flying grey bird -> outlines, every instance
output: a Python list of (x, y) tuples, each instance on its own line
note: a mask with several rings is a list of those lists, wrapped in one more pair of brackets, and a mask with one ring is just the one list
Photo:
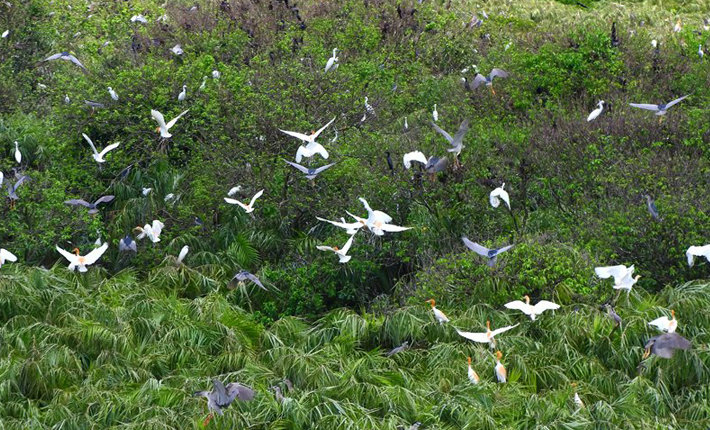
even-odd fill
[(663, 358), (671, 358), (677, 349), (687, 350), (691, 348), (691, 342), (674, 332), (672, 333), (665, 333), (651, 338), (645, 345), (643, 359), (646, 359), (649, 355), (654, 354)]
[(89, 100), (84, 100), (84, 103), (89, 106), (93, 108), (105, 108), (105, 105), (101, 103)]
[(310, 180), (315, 180), (316, 176), (337, 163), (333, 163), (325, 165), (315, 169), (309, 168), (293, 162), (287, 161), (289, 160), (284, 160), (285, 162), (294, 167), (303, 173), (306, 174), (306, 178)]
[(508, 73), (498, 68), (493, 68), (488, 77), (481, 75), (479, 72), (474, 78), (472, 86), (474, 90), (478, 88), (482, 83), (489, 87), (495, 96), (495, 91), (492, 86), (494, 78), (506, 78), (510, 75)]
[(255, 395), (255, 391), (243, 385), (236, 383), (230, 383), (225, 386), (220, 380), (213, 379), (213, 391), (198, 391), (194, 393), (193, 397), (205, 397), (208, 401), (208, 407), (210, 414), (203, 425), (207, 425), (213, 414), (223, 415), (222, 409), (227, 407), (236, 400), (245, 401), (249, 401), (253, 399)]
[(469, 120), (464, 120), (460, 125), (459, 129), (453, 137), (448, 133), (442, 129), (433, 122), (431, 124), (437, 132), (441, 134), (452, 146), (452, 147), (446, 150), (449, 152), (454, 153), (455, 158), (455, 162), (458, 162), (458, 157), (464, 147), (462, 143), (465, 135), (468, 130)]
[(497, 259), (498, 254), (500, 254), (508, 250), (514, 246), (510, 245), (500, 248), (496, 249), (489, 249), (478, 244), (479, 243), (471, 242), (467, 237), (462, 237), (464, 244), (471, 250), (475, 252), (480, 255), (488, 258), (487, 263), (488, 267), (494, 267)]
[(409, 342), (405, 340), (402, 345), (395, 348), (386, 353), (387, 356), (391, 356), (409, 349)]
[(69, 61), (80, 67), (86, 74), (88, 71), (82, 63), (73, 55), (66, 51), (64, 52), (52, 55), (43, 60), (42, 62), (45, 62), (57, 60), (62, 60)]
[(74, 199), (68, 200), (63, 203), (78, 206), (83, 206), (89, 209), (88, 214), (94, 214), (98, 212), (98, 208), (97, 207), (99, 204), (112, 202), (111, 201), (116, 197), (112, 195), (108, 195), (98, 198), (94, 203), (90, 203), (82, 199)]
[(649, 213), (655, 219), (660, 221), (661, 219), (653, 198), (649, 195), (644, 195)]
[(12, 204), (14, 205), (14, 201), (18, 200), (19, 196), (15, 193), (20, 185), (21, 185), (26, 181), (31, 179), (29, 176), (21, 175), (13, 186), (9, 179), (5, 179), (5, 184), (7, 188), (8, 192), (8, 197), (12, 200)]
[(243, 283), (247, 280), (250, 280), (264, 290), (268, 291), (261, 282), (258, 277), (245, 270), (242, 270), (235, 275), (232, 280), (236, 279), (239, 283)]
[(668, 109), (688, 97), (691, 94), (688, 94), (665, 104), (642, 104), (630, 103), (630, 106), (637, 108), (653, 111), (655, 112), (655, 115), (661, 116), (666, 114)]
[(124, 238), (119, 241), (119, 251), (124, 252), (137, 252), (137, 247), (136, 243), (128, 233)]

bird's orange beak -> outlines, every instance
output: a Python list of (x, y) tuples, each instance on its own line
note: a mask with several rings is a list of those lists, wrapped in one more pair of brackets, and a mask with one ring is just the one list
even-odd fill
[(673, 310), (671, 310), (671, 314), (673, 319), (675, 319), (675, 311)]
[(496, 356), (499, 361), (502, 357), (502, 352), (500, 351), (496, 351)]
[(470, 366), (472, 364), (472, 360), (470, 356), (468, 358), (468, 365)]
[(486, 323), (487, 329), (489, 332), (490, 330), (490, 322), (488, 319)]
[(80, 251), (79, 248), (75, 248), (71, 251), (74, 253), (78, 256), (80, 255)]

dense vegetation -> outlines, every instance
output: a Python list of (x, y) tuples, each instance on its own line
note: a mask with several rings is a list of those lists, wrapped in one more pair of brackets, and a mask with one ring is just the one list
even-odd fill
[[(708, 319), (710, 263), (686, 264), (685, 249), (710, 242), (710, 141), (708, 61), (696, 53), (709, 39), (702, 18), (710, 16), (708, 2), (514, 1), (478, 5), (468, 1), (348, 0), (342, 2), (245, 0), (188, 2), (33, 0), (0, 4), (0, 65), (0, 169), (12, 182), (17, 171), (32, 178), (18, 189), (19, 201), (1, 205), (0, 245), (21, 259), (0, 268), (0, 428), (200, 428), (206, 405), (190, 396), (214, 377), (248, 383), (260, 392), (256, 401), (234, 405), (210, 424), (216, 428), (391, 429), (421, 421), (425, 428), (707, 428), (710, 423)], [(315, 219), (365, 213), (358, 196), (412, 230), (380, 238), (358, 232), (347, 265), (314, 246), (344, 244), (344, 232)], [(429, 124), (436, 103), (440, 126), (452, 133), (464, 119), (471, 121), (460, 163), (432, 179), (402, 167), (401, 155), (413, 150), (443, 157), (448, 146)], [(522, 322), (499, 341), (510, 383), (494, 385), (492, 354), (485, 348), (463, 342), (450, 325), (436, 325), (424, 300), (433, 297), (457, 327), (478, 332), (489, 318), (497, 326)], [(637, 370), (645, 340), (656, 332), (645, 323), (672, 309), (678, 314), (681, 332), (694, 347), (670, 360), (652, 359), (641, 373)], [(299, 143), (278, 129), (308, 132), (336, 118), (319, 140), (338, 164), (310, 183), (282, 160), (292, 160)], [(625, 325), (615, 330), (598, 307), (613, 297), (610, 284), (593, 277), (595, 265), (634, 264), (642, 280), (616, 305)], [(100, 235), (110, 249), (85, 275), (69, 272), (54, 246), (90, 250)], [(564, 307), (533, 322), (500, 306), (525, 294), (558, 302)], [(118, 240), (154, 218), (166, 223), (161, 243), (140, 243), (137, 255), (118, 252)], [(461, 244), (463, 234), (490, 247), (515, 243), (493, 270)], [(498, 66), (511, 74), (490, 89), (467, 90), (460, 78), (474, 79), (475, 65), (483, 74)], [(650, 112), (631, 109), (627, 103), (659, 103), (692, 93), (661, 121)], [(151, 108), (170, 118), (189, 108), (166, 141), (156, 134)], [(242, 201), (265, 189), (252, 216), (222, 200), (238, 184)], [(63, 203), (73, 197), (92, 201), (107, 193), (117, 198), (94, 215)], [(100, 147), (121, 141), (99, 168), (81, 134), (87, 133)], [(489, 207), (488, 194), (505, 182), (513, 210)], [(269, 291), (229, 281), (240, 268), (258, 274)], [(287, 377), (296, 385), (280, 405), (267, 390)], [(70, 50), (88, 68), (88, 74), (67, 61), (41, 62), (49, 55)], [(470, 355), (485, 384), (473, 386), (466, 380), (466, 357)], [(662, 218), (656, 222), (646, 210), (643, 194), (653, 195)], [(600, 98), (607, 102), (605, 112), (591, 124), (585, 119)], [(382, 352), (407, 340), (414, 348), (388, 359)], [(322, 71), (334, 47), (340, 49), (338, 70)], [(573, 381), (587, 408), (578, 411), (571, 399)], [(174, 258), (184, 244), (191, 248), (183, 265)], [(363, 121), (365, 96), (376, 111)], [(396, 170), (389, 171), (384, 151), (391, 152)], [(23, 155), (20, 167), (14, 159), (16, 140)], [(129, 19), (139, 13), (149, 19), (145, 25)], [(83, 100), (102, 102), (106, 108), (90, 108)], [(170, 50), (178, 43), (185, 52), (180, 56)], [(186, 84), (186, 101), (176, 98)]]

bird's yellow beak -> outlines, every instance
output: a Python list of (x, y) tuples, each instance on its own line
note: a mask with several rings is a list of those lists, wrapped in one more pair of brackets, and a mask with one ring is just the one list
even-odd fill
[(468, 365), (470, 366), (472, 364), (472, 360), (470, 356), (468, 358)]
[(502, 357), (502, 352), (500, 351), (496, 351), (496, 356), (499, 361)]
[(671, 314), (673, 319), (675, 319), (675, 311), (673, 310), (671, 310)]
[(525, 295), (524, 298), (526, 302), (526, 304), (528, 304), (529, 306), (530, 301), (530, 297), (527, 295)]
[(490, 322), (488, 319), (486, 322), (487, 330), (490, 331)]
[(642, 357), (642, 359), (647, 359), (650, 354), (650, 348), (646, 348)]

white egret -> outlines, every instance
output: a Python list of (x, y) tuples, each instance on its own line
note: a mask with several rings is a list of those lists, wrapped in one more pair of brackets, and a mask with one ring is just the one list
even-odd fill
[(144, 188), (146, 187), (142, 188), (142, 194), (143, 196), (147, 196), (152, 190), (152, 188)]
[(318, 130), (313, 132), (309, 135), (304, 134), (296, 132), (279, 129), (282, 132), (290, 136), (294, 137), (303, 141), (309, 144), (315, 143), (315, 139), (330, 125), (335, 121), (335, 117), (324, 126)]
[(179, 118), (180, 118), (188, 112), (189, 112), (189, 109), (184, 111), (179, 115), (166, 124), (164, 119), (163, 114), (156, 110), (151, 109), (151, 114), (154, 120), (158, 123), (158, 127), (156, 129), (156, 133), (158, 130), (163, 138), (169, 138), (173, 135), (169, 133), (169, 129), (173, 127)]
[(243, 189), (242, 188), (241, 186), (234, 186), (236, 187), (232, 187), (228, 192), (227, 195), (231, 197), (232, 196)]
[(510, 211), (511, 207), (509, 198), (509, 194), (504, 190), (505, 182), (501, 186), (495, 189), (490, 193), (489, 197), (489, 201), (492, 207), (496, 208), (500, 205), (500, 201), (503, 200), (506, 204)]
[(109, 86), (108, 89), (109, 93), (111, 97), (114, 101), (118, 101), (119, 98), (116, 92)]
[(332, 69), (333, 70), (337, 69), (338, 65), (338, 60), (337, 53), (338, 49), (334, 47), (333, 52), (333, 54), (331, 58), (329, 58), (325, 67), (325, 73)]
[(143, 23), (143, 24), (147, 23), (147, 19), (141, 14), (137, 15), (135, 15), (130, 18), (130, 21), (134, 23), (136, 22)]
[(110, 151), (117, 148), (120, 144), (120, 142), (117, 142), (106, 147), (100, 152), (98, 152), (93, 142), (86, 134), (82, 133), (82, 135), (91, 147), (93, 152), (92, 156), (97, 163), (104, 163), (105, 161), (104, 156)]
[(351, 235), (345, 244), (342, 248), (326, 246), (316, 246), (317, 249), (323, 251), (331, 251), (338, 255), (339, 263), (344, 264), (351, 260), (352, 256), (348, 255), (347, 254), (351, 246), (353, 241), (354, 235)]
[(7, 262), (15, 262), (17, 261), (17, 257), (13, 254), (5, 249), (1, 248), (0, 249), (0, 267), (6, 263)]
[(204, 75), (203, 80), (199, 88), (200, 91), (203, 91), (205, 89), (207, 80), (208, 78), (209, 77), (205, 76)]
[(360, 197), (359, 199), (363, 204), (368, 212), (368, 217), (365, 222), (365, 224), (371, 232), (378, 236), (382, 236), (386, 232), (401, 232), (410, 229), (410, 227), (403, 227), (389, 224), (393, 219), (387, 214), (378, 210), (372, 210), (368, 203), (364, 198)]
[(473, 384), (479, 384), (480, 380), (480, 378), (477, 373), (473, 370), (472, 365), (472, 360), (470, 356), (468, 358), (468, 377), (469, 381)]
[(101, 247), (95, 249), (85, 256), (81, 256), (78, 248), (75, 248), (72, 253), (66, 251), (56, 246), (57, 251), (65, 257), (70, 263), (68, 267), (72, 272), (78, 267), (79, 272), (85, 272), (88, 270), (86, 266), (93, 264), (104, 254), (108, 247), (108, 243), (104, 243)]
[(219, 79), (221, 75), (221, 74), (218, 70), (214, 70), (213, 69), (212, 74), (213, 79)]
[(606, 279), (610, 277), (614, 277), (615, 284), (612, 288), (619, 290), (626, 290), (628, 294), (641, 276), (632, 277), (634, 270), (634, 264), (627, 268), (625, 265), (616, 265), (618, 266), (598, 267), (595, 268), (595, 273), (599, 278)]
[(158, 220), (153, 220), (151, 224), (147, 224), (142, 227), (139, 226), (134, 229), (140, 233), (136, 237), (137, 240), (141, 240), (145, 237), (149, 238), (153, 243), (161, 242), (160, 235), (165, 224)]
[(506, 326), (492, 331), (490, 328), (490, 321), (486, 321), (486, 326), (487, 328), (486, 332), (475, 333), (471, 332), (464, 332), (457, 329), (456, 330), (459, 335), (474, 342), (483, 343), (488, 343), (491, 349), (496, 348), (495, 336), (517, 327), (520, 323), (510, 326)]
[(346, 223), (343, 217), (340, 222), (328, 220), (320, 217), (315, 217), (320, 221), (326, 222), (331, 224), (337, 227), (345, 229), (347, 234), (352, 235), (356, 234), (359, 230), (359, 229), (365, 225), (364, 222), (357, 221), (352, 223)]
[(408, 125), (407, 117), (405, 117), (404, 120), (404, 127), (406, 131), (409, 128)]
[(178, 97), (178, 101), (184, 101), (186, 97), (186, 85), (183, 85), (182, 90), (179, 94)]
[(710, 263), (710, 244), (702, 246), (690, 246), (686, 252), (686, 255), (689, 267), (692, 267), (694, 264), (694, 257), (705, 257)]
[(597, 118), (602, 112), (603, 110), (603, 106), (605, 102), (602, 100), (598, 102), (598, 107), (592, 111), (589, 115), (587, 119), (588, 122), (590, 122)]
[(702, 59), (704, 56), (704, 52), (702, 48), (702, 44), (699, 44), (699, 47), (697, 53), (700, 59)]
[(495, 374), (497, 379), (499, 383), (507, 383), (507, 371), (500, 361), (502, 358), (502, 351), (496, 351), (496, 359)]
[(15, 141), (14, 144), (15, 144), (15, 148), (14, 157), (18, 164), (21, 164), (22, 158), (22, 154), (19, 149), (18, 142), (19, 141)]
[(184, 52), (180, 44), (176, 44), (175, 46), (170, 49), (175, 55), (182, 55)]
[(184, 246), (183, 246), (178, 256), (177, 261), (178, 264), (181, 264), (184, 259), (187, 255), (189, 251), (189, 247), (186, 245)]
[(675, 317), (675, 311), (671, 309), (671, 320), (666, 316), (661, 317), (654, 320), (648, 323), (648, 324), (656, 327), (660, 330), (664, 331), (668, 333), (672, 333), (676, 331), (678, 325), (678, 321)]
[(416, 161), (425, 165), (428, 163), (428, 159), (425, 156), (421, 151), (415, 151), (407, 153), (403, 156), (403, 163), (406, 169), (410, 169), (412, 161)]
[(65, 94), (65, 96), (64, 100), (65, 104), (70, 104), (71, 101), (69, 97), (67, 97), (69, 96)]
[(438, 121), (438, 115), (437, 106), (435, 103), (434, 108), (432, 112), (432, 116), (435, 123), (436, 122)]
[(573, 398), (574, 402), (578, 408), (584, 408), (584, 404), (576, 391), (577, 384), (575, 383), (570, 384), (572, 385), (572, 386), (575, 390)]
[(525, 302), (518, 300), (507, 303), (504, 306), (509, 309), (515, 310), (519, 310), (530, 317), (532, 321), (535, 321), (536, 316), (541, 314), (547, 310), (555, 310), (560, 308), (560, 305), (544, 300), (539, 301), (536, 305), (530, 305), (530, 299), (528, 295), (524, 295)]
[(435, 300), (433, 298), (428, 300), (425, 302), (431, 304), (431, 308), (436, 320), (438, 321), (440, 325), (446, 323), (450, 321), (449, 319), (443, 312), (436, 308), (435, 304)]
[(367, 96), (366, 95), (364, 103), (366, 111), (366, 113), (369, 113), (373, 115), (375, 114), (375, 111), (373, 107), (369, 104), (368, 100), (369, 100)]
[(9, 30), (7, 30), (3, 32), (1, 36), (1, 38), (7, 38), (7, 37), (9, 34)]
[(225, 202), (238, 205), (245, 210), (246, 213), (250, 213), (254, 211), (254, 207), (253, 206), (258, 198), (263, 194), (264, 190), (262, 189), (253, 196), (249, 204), (245, 204), (237, 200), (229, 198), (224, 198)]

